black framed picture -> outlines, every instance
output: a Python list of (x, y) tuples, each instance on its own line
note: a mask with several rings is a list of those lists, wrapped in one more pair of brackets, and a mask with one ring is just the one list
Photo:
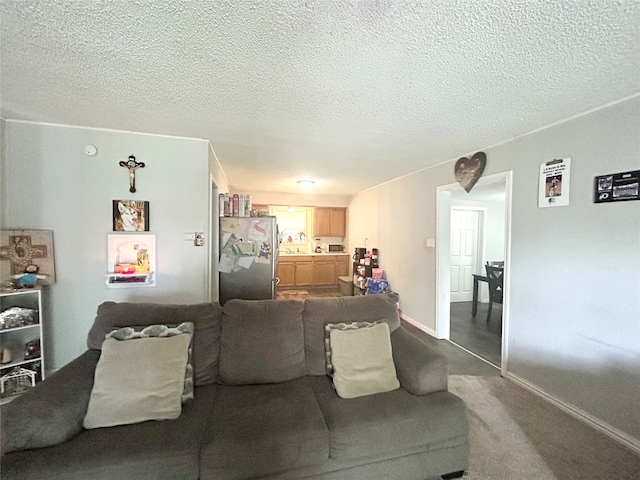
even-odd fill
[(122, 232), (136, 232), (149, 231), (149, 202), (136, 200), (113, 200), (113, 231)]
[(607, 203), (634, 200), (640, 200), (640, 170), (597, 176), (595, 177), (594, 194), (594, 203)]

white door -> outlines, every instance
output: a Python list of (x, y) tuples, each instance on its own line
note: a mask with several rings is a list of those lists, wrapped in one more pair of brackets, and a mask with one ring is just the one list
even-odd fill
[(450, 250), (451, 258), (450, 262), (451, 268), (451, 293), (450, 302), (472, 301), (473, 275), (477, 272), (479, 235), (481, 213), (477, 210), (465, 210), (456, 208), (451, 210), (451, 243)]

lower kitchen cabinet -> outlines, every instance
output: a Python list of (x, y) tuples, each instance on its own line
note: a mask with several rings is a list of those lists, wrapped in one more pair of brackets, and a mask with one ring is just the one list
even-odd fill
[(296, 261), (295, 278), (295, 286), (309, 286), (313, 285), (313, 257), (304, 257)]
[(336, 277), (345, 276), (351, 276), (351, 264), (350, 257), (346, 255), (336, 255)]
[(278, 285), (280, 287), (337, 286), (339, 283), (338, 276), (350, 275), (350, 263), (349, 256), (345, 255), (337, 255), (323, 254), (321, 255), (310, 255), (280, 256), (278, 260), (277, 269), (277, 275), (280, 280)]
[(284, 256), (280, 256), (277, 265), (277, 276), (280, 280), (278, 284), (279, 287), (287, 287), (308, 286), (312, 285), (313, 279), (313, 256), (294, 256), (288, 257)]
[(320, 256), (322, 260), (318, 258), (314, 258), (313, 273), (313, 286), (322, 286), (333, 285), (337, 283), (336, 268), (335, 259), (330, 260)]
[(279, 260), (277, 266), (276, 276), (279, 278), (278, 287), (290, 287), (295, 286), (295, 263), (291, 262), (283, 262)]

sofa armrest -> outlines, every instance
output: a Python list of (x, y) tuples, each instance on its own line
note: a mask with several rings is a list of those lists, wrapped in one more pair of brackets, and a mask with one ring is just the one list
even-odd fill
[(423, 395), (438, 391), (446, 391), (448, 387), (448, 367), (445, 357), (436, 352), (409, 331), (402, 327), (391, 334), (392, 352), (398, 378), (403, 388), (415, 395)]
[(2, 455), (12, 451), (46, 447), (61, 443), (77, 435), (83, 428), (82, 424), (87, 408), (94, 381), (94, 373), (101, 352), (96, 350), (89, 350), (84, 353), (24, 394), (3, 405), (0, 410), (1, 450)]

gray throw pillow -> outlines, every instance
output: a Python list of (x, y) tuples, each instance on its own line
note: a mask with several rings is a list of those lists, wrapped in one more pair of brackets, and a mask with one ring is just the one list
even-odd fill
[(302, 376), (306, 373), (302, 316), (303, 302), (296, 300), (243, 300), (233, 299), (224, 304), (222, 319), (220, 363), (220, 380), (222, 384), (235, 385), (277, 383), (294, 379)]

